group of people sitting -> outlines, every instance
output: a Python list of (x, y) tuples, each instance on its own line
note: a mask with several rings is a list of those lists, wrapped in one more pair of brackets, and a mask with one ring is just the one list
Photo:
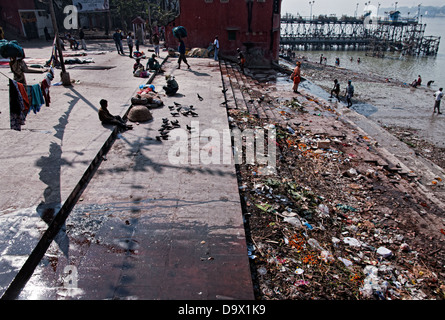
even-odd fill
[(133, 75), (136, 77), (144, 77), (142, 78), (148, 77), (149, 74), (148, 71), (152, 71), (158, 73), (163, 73), (164, 71), (159, 63), (156, 59), (156, 55), (154, 53), (148, 60), (145, 69), (141, 62), (141, 58), (135, 58), (136, 61), (133, 67)]

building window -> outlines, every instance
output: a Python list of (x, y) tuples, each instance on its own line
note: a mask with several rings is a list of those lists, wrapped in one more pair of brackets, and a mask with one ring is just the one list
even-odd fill
[(205, 3), (213, 3), (213, 0), (205, 0)]
[(257, 2), (263, 2), (263, 3), (267, 1), (265, 0), (257, 0)]
[(236, 30), (228, 30), (228, 40), (231, 41), (236, 41)]
[(230, 1), (228, 0), (220, 0), (221, 3), (227, 3)]

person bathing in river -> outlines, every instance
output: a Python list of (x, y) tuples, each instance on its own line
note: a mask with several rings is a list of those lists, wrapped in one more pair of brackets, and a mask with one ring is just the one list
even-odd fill
[(338, 68), (340, 65), (340, 59), (337, 57), (335, 60), (335, 64)]
[(421, 85), (422, 80), (420, 75), (418, 75), (418, 79), (413, 81), (411, 84), (412, 87), (416, 88), (416, 87)]

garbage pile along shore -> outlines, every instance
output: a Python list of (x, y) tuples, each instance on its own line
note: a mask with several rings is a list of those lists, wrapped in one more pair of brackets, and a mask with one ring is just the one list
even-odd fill
[[(273, 105), (280, 115), (280, 119), (261, 119), (239, 109), (228, 109), (229, 121), (232, 128), (247, 129), (275, 128), (276, 132), (277, 163), (275, 174), (260, 175), (261, 166), (245, 164), (237, 166), (240, 192), (250, 239), (248, 245), (257, 299), (328, 299), (332, 300), (369, 299), (445, 299), (445, 255), (443, 250), (445, 239), (444, 214), (416, 187), (416, 176), (404, 171), (396, 164), (389, 163), (380, 156), (378, 143), (344, 120), (332, 104), (305, 93), (297, 96), (274, 89), (250, 90), (250, 95), (259, 97)], [(440, 185), (444, 182), (437, 177), (436, 184)]]

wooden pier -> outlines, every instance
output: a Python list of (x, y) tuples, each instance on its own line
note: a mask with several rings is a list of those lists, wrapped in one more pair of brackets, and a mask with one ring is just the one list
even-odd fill
[(425, 36), (426, 24), (419, 23), (417, 19), (401, 19), (381, 18), (373, 20), (369, 17), (344, 17), (340, 18), (321, 16), (315, 19), (288, 16), (281, 19), (281, 38), (280, 45), (295, 50), (321, 49), (326, 50), (331, 49), (366, 50), (375, 55), (383, 55), (385, 51), (398, 52), (405, 55), (437, 55), (441, 37)]

